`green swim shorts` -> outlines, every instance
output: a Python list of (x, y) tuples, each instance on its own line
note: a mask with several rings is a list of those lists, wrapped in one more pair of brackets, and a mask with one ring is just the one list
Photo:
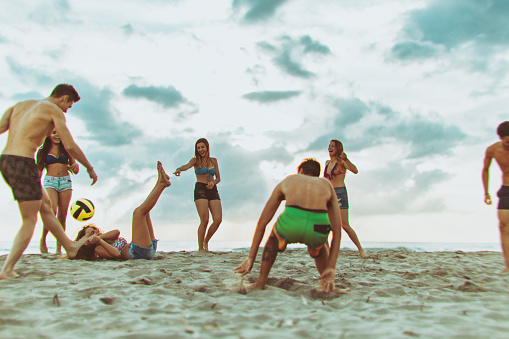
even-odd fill
[(286, 206), (284, 211), (278, 218), (272, 231), (276, 239), (279, 251), (284, 251), (288, 243), (302, 243), (308, 246), (311, 255), (314, 256), (318, 255), (319, 250), (324, 246), (327, 241), (329, 233), (331, 229), (327, 211), (318, 210), (309, 210), (303, 209), (297, 206)]

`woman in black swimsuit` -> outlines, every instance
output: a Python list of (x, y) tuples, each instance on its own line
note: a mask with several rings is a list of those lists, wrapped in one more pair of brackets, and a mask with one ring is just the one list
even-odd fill
[[(61, 142), (59, 137), (55, 130), (45, 140), (43, 144), (39, 149), (37, 153), (36, 159), (39, 175), (42, 175), (43, 170), (46, 169), (46, 174), (42, 184), (46, 190), (52, 205), (53, 211), (65, 231), (67, 213), (72, 194), (72, 185), (70, 173), (77, 174), (79, 171), (79, 167), (75, 160), (71, 158)], [(40, 242), (40, 249), (41, 253), (47, 253), (46, 237), (48, 233), (47, 229), (43, 228), (42, 236)], [(61, 254), (61, 245), (57, 241), (56, 253)]]
[[(221, 180), (217, 158), (210, 157), (210, 149), (208, 141), (204, 138), (199, 138), (195, 144), (195, 156), (186, 164), (177, 168), (174, 174), (179, 177), (182, 172), (194, 167), (195, 173), (197, 180), (194, 193), (194, 200), (200, 219), (200, 224), (198, 228), (198, 238), (199, 252), (209, 252), (208, 243), (219, 227), (222, 221), (222, 207), (220, 197), (217, 189), (217, 185)], [(209, 219), (209, 210), (212, 217), (212, 223), (208, 227)]]

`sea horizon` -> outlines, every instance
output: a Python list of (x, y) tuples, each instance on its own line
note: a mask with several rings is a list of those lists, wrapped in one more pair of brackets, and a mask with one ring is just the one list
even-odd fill
[[(501, 252), (501, 248), (500, 243), (443, 243), (421, 242), (363, 242), (363, 246), (366, 251), (399, 250), (404, 250), (418, 252), (457, 251), (471, 252), (484, 251), (490, 251)], [(197, 245), (195, 240), (186, 240), (172, 241), (162, 240), (158, 242), (157, 251), (166, 252), (172, 252), (187, 251), (185, 252), (197, 251)], [(248, 251), (251, 245), (251, 241), (220, 241), (216, 242), (212, 241), (209, 245), (209, 249), (214, 252)], [(24, 252), (24, 254), (40, 254), (38, 241), (32, 241)], [(8, 254), (12, 246), (12, 241), (0, 241), (0, 255)], [(341, 244), (341, 250), (356, 250), (355, 244), (346, 241)], [(56, 249), (54, 242), (48, 241), (48, 249), (50, 253), (54, 253)], [(306, 248), (304, 244), (290, 244), (287, 248), (292, 249)]]

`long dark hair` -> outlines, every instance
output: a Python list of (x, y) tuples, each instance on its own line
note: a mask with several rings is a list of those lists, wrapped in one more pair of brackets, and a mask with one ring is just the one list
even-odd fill
[[(195, 145), (195, 149), (196, 167), (208, 167), (210, 163), (210, 148), (209, 143), (206, 138), (201, 138), (196, 141)], [(197, 150), (197, 145), (200, 143), (204, 143), (207, 149), (207, 153), (206, 153), (205, 157), (202, 157)]]
[[(52, 144), (50, 136), (49, 136), (47, 137), (46, 137), (42, 145), (38, 150), (36, 157), (36, 162), (39, 169), (42, 170), (46, 165), (46, 156), (48, 155), (49, 151), (51, 148)], [(69, 154), (66, 150), (63, 144), (60, 142), (58, 146), (59, 148), (59, 153), (61, 154), (65, 154), (68, 160), (68, 164), (70, 164), (70, 162), (71, 158)]]
[[(97, 256), (95, 252), (95, 249), (97, 245), (93, 244), (89, 244), (91, 245), (83, 245), (78, 251), (76, 255), (75, 259), (81, 259), (89, 261), (93, 261), (97, 259)], [(88, 225), (83, 226), (83, 228), (79, 231), (75, 240), (76, 241), (80, 240), (81, 238), (85, 236), (86, 232), (86, 229), (90, 227), (100, 231), (100, 230), (96, 225), (92, 224), (88, 224)]]

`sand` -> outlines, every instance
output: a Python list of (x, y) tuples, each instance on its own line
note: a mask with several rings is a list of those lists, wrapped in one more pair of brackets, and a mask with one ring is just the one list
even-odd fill
[[(202, 255), (195, 252), (159, 252), (154, 260), (112, 261), (89, 262), (57, 259), (57, 255), (23, 255), (16, 268), (20, 278), (0, 282), (0, 338), (209, 338), (259, 338), (263, 337), (304, 338), (330, 337), (335, 338), (439, 338), (507, 338), (509, 334), (509, 275), (493, 274), (503, 267), (501, 252), (413, 252), (398, 250), (371, 252), (372, 258), (361, 259), (355, 251), (341, 251), (337, 268), (337, 287), (353, 289), (347, 294), (317, 292), (317, 274), (313, 261), (304, 250), (288, 250), (278, 256), (270, 276), (268, 290), (238, 294), (241, 279), (232, 270), (243, 260), (248, 252), (223, 252)], [(244, 281), (255, 281), (259, 267), (258, 262)]]

